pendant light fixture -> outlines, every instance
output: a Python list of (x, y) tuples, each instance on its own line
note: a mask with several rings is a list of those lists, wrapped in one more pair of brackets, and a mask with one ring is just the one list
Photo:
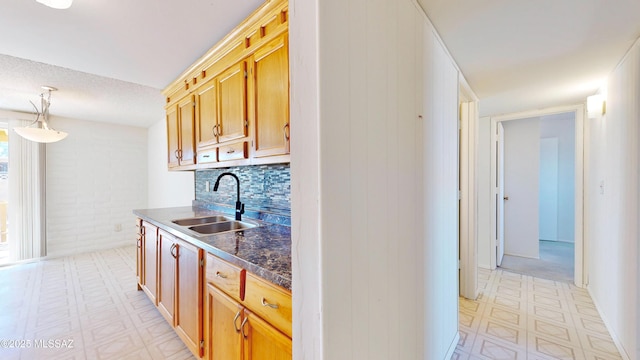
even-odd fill
[(47, 95), (46, 100), (44, 92), (40, 94), (41, 100), (41, 109), (38, 109), (32, 101), (31, 103), (35, 108), (37, 117), (35, 121), (26, 127), (15, 127), (14, 129), (17, 134), (28, 140), (41, 143), (47, 143), (56, 142), (63, 139), (68, 135), (67, 133), (55, 130), (49, 127), (48, 122), (49, 111), (51, 92), (57, 90), (56, 88), (48, 86), (42, 86), (42, 89), (46, 91)]
[(72, 5), (73, 1), (74, 0), (36, 0), (37, 2), (52, 8), (57, 9), (67, 9)]

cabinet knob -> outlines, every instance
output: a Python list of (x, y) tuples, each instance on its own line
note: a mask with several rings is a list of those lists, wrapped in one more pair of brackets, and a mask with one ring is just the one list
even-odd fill
[(227, 276), (223, 274), (218, 271), (217, 271), (215, 275), (217, 275), (215, 276), (221, 278), (226, 279), (227, 277)]

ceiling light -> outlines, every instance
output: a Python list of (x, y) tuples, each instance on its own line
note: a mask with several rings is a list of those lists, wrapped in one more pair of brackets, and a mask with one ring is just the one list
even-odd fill
[(42, 89), (48, 92), (46, 100), (43, 92), (40, 96), (41, 98), (41, 109), (39, 110), (33, 102), (31, 102), (36, 110), (36, 120), (27, 127), (15, 127), (14, 129), (17, 134), (28, 140), (41, 143), (49, 143), (58, 141), (63, 139), (68, 135), (67, 133), (55, 130), (49, 127), (48, 122), (49, 110), (51, 94), (52, 91), (56, 91), (58, 89), (48, 86), (43, 86)]
[(52, 8), (57, 9), (68, 9), (72, 4), (73, 0), (36, 0), (37, 2), (45, 5)]

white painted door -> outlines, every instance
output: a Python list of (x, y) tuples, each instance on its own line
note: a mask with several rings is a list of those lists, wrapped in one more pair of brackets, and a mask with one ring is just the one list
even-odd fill
[(504, 185), (504, 129), (502, 123), (498, 121), (497, 126), (496, 160), (497, 168), (497, 177), (496, 175), (497, 183), (497, 196), (496, 200), (497, 208), (497, 251), (496, 262), (497, 266), (501, 265), (504, 254)]
[(504, 199), (504, 254), (536, 259), (539, 258), (539, 155), (540, 149), (539, 118), (529, 118), (515, 121), (504, 122)]

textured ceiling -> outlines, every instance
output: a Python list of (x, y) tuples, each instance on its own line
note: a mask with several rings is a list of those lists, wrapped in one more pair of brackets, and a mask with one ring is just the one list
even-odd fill
[(66, 10), (54, 10), (32, 0), (3, 0), (0, 9), (0, 55), (0, 83), (0, 108), (10, 110), (31, 111), (30, 101), (39, 102), (40, 85), (50, 85), (60, 89), (52, 95), (51, 115), (73, 118), (121, 123), (146, 127), (164, 118), (160, 91), (261, 4), (262, 0), (182, 0), (178, 1), (138, 0), (75, 0), (71, 8)]
[[(164, 98), (158, 89), (50, 65), (4, 55), (0, 55), (0, 109), (28, 112), (34, 111), (31, 101), (40, 108), (41, 85), (52, 85), (60, 90), (52, 93), (50, 112), (53, 116), (57, 116), (146, 127), (164, 118)], [(35, 117), (25, 116), (24, 119), (35, 119)]]
[[(29, 100), (37, 102), (41, 84), (61, 89), (52, 95), (51, 115), (147, 127), (163, 118), (161, 90), (237, 24), (261, 4), (262, 0), (183, 0), (179, 1), (137, 0), (75, 0), (69, 10), (52, 10), (33, 0), (2, 0), (0, 17), (0, 109), (31, 111)], [(586, 96), (594, 93), (640, 33), (640, 0), (538, 0), (419, 0), (473, 89), (480, 99), (481, 115), (491, 115), (582, 102)]]

